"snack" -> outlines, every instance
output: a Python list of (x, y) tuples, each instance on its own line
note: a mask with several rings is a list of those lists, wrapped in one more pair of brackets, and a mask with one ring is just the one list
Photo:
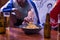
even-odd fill
[(29, 22), (27, 27), (23, 27), (25, 28), (28, 29), (38, 29), (40, 27), (38, 27), (31, 22)]

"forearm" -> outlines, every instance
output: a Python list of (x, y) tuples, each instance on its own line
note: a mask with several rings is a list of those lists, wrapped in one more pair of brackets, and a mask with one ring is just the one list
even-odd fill
[(34, 16), (34, 15), (33, 11), (29, 10), (31, 11), (28, 11), (28, 16), (23, 19), (27, 21), (30, 22), (31, 21), (32, 23)]
[(34, 18), (34, 14), (32, 10), (31, 9), (28, 13), (28, 17), (33, 18)]

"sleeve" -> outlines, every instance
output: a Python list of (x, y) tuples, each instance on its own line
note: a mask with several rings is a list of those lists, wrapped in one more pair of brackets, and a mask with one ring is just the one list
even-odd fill
[(5, 5), (1, 7), (0, 11), (3, 12), (9, 12), (13, 10), (11, 9), (15, 6), (13, 6), (13, 1), (11, 0), (9, 0)]

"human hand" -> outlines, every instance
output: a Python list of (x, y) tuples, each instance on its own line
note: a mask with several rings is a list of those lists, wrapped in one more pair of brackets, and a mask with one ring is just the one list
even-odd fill
[(33, 22), (33, 18), (32, 17), (28, 17), (28, 16), (23, 19), (27, 22)]
[(25, 17), (23, 23), (21, 24), (28, 24), (29, 22), (33, 22), (33, 19), (30, 17)]

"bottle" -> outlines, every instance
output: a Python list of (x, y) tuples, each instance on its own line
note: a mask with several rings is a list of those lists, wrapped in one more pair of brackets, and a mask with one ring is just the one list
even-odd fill
[(51, 36), (51, 30), (50, 19), (50, 14), (48, 12), (46, 16), (46, 21), (44, 25), (44, 38), (50, 38)]
[(0, 13), (0, 34), (5, 34), (6, 30), (4, 24), (4, 17), (2, 13)]
[(60, 14), (58, 14), (58, 30), (60, 33)]
[(5, 26), (8, 27), (9, 27), (9, 23), (10, 19), (9, 21), (10, 17), (10, 12), (3, 12), (5, 22)]

